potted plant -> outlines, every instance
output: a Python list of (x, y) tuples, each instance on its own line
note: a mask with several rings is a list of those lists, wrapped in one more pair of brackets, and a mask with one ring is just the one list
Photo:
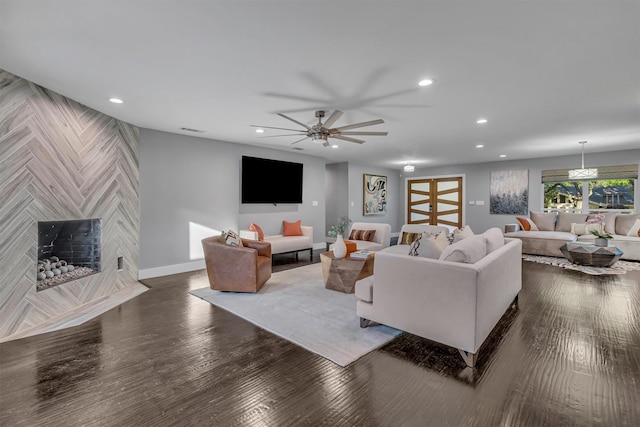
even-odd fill
[(348, 230), (350, 225), (352, 221), (348, 216), (344, 216), (339, 219), (338, 224), (333, 225), (328, 233), (329, 237), (336, 237), (336, 242), (334, 243), (334, 247), (333, 252), (336, 259), (344, 258), (346, 255), (346, 245), (344, 242), (344, 233)]
[(605, 219), (603, 214), (597, 214), (591, 219), (587, 220), (587, 224), (597, 224), (598, 227), (590, 230), (590, 233), (596, 237), (594, 242), (595, 246), (605, 247), (608, 246), (608, 240), (614, 238), (611, 234), (605, 231), (604, 224), (601, 222)]

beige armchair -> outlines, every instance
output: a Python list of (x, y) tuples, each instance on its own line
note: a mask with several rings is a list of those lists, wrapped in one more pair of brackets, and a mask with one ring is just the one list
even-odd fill
[(211, 289), (223, 291), (244, 292), (257, 292), (271, 276), (272, 266), (271, 245), (267, 242), (263, 242), (246, 239), (242, 239), (243, 247), (227, 245), (224, 241), (223, 236), (214, 236), (202, 240), (205, 261)]

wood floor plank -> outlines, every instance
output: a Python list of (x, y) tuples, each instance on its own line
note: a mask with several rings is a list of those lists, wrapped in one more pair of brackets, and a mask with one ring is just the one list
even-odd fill
[[(523, 268), (523, 287), (517, 307), (508, 310), (481, 349), (476, 369), (467, 368), (455, 350), (406, 333), (344, 369), (326, 360), (187, 293), (191, 289), (209, 285), (204, 270), (143, 281), (152, 289), (80, 326), (0, 344), (0, 425), (25, 426), (55, 425), (154, 426), (177, 425), (256, 426), (504, 426), (572, 425), (633, 426), (640, 424), (639, 392), (640, 376), (640, 271), (610, 276), (590, 276), (556, 267), (525, 262)], [(275, 269), (289, 269), (310, 262), (303, 255), (297, 263), (287, 258), (277, 259)]]

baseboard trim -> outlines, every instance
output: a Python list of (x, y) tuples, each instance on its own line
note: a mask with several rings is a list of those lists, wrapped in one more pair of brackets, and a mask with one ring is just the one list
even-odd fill
[(200, 270), (206, 268), (204, 260), (193, 261), (193, 262), (171, 265), (153, 268), (139, 270), (138, 275), (138, 280), (146, 279), (176, 274)]

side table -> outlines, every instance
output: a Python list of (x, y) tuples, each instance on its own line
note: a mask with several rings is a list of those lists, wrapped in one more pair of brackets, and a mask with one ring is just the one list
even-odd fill
[(348, 256), (341, 259), (335, 259), (332, 251), (328, 251), (320, 254), (322, 268), (325, 285), (325, 288), (346, 293), (354, 293), (355, 289), (355, 283), (360, 280), (373, 274), (374, 258), (374, 254), (365, 260), (361, 259), (352, 259)]

